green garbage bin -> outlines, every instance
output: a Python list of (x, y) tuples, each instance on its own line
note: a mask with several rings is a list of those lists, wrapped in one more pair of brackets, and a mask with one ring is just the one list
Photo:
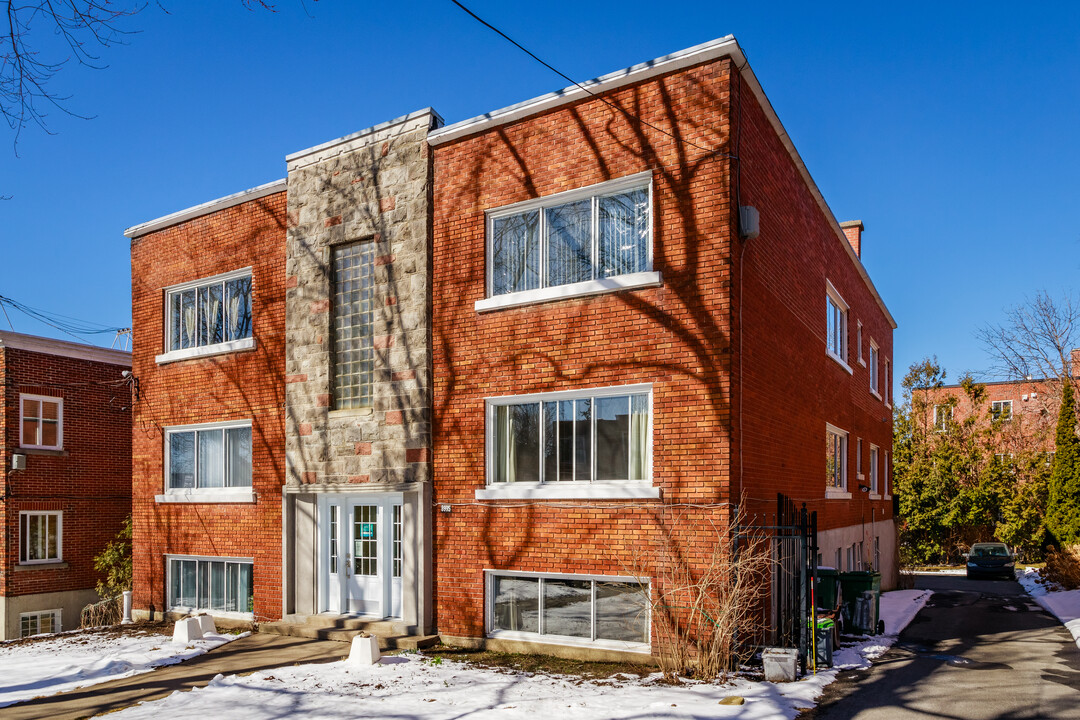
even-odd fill
[[(880, 616), (880, 599), (881, 573), (869, 571), (850, 571), (839, 573), (838, 577), (842, 593), (843, 611), (846, 621), (850, 622), (853, 630), (870, 635), (877, 633), (877, 620)], [(873, 612), (858, 614), (856, 605), (867, 591), (873, 594)], [(865, 625), (860, 623), (860, 618), (867, 618)]]
[(838, 578), (839, 572), (831, 568), (817, 568), (816, 573), (815, 594), (814, 601), (816, 607), (828, 610), (834, 610), (837, 606), (838, 592), (839, 587)]

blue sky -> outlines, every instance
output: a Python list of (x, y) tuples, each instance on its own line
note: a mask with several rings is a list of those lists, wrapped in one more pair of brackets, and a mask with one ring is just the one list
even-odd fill
[[(897, 374), (924, 355), (936, 354), (951, 378), (990, 364), (973, 333), (1037, 291), (1071, 293), (1080, 265), (1080, 11), (1078, 3), (907, 3), (893, 10), (871, 3), (562, 2), (522, 3), (469, 0), (466, 4), (573, 78), (586, 79), (730, 33), (738, 38), (770, 99), (838, 219), (864, 220), (864, 262), (900, 326), (894, 338)], [(103, 71), (71, 66), (58, 75), (55, 87), (87, 121), (53, 113), (50, 136), (31, 126), (22, 134), (15, 157), (12, 133), (0, 133), (0, 193), (13, 196), (0, 202), (0, 294), (48, 311), (118, 326), (130, 324), (130, 269), (125, 227), (285, 176), (285, 155), (430, 105), (450, 123), (560, 88), (566, 83), (464, 14), (448, 0), (385, 3), (279, 0), (276, 12), (249, 11), (237, 0), (163, 3), (167, 13), (154, 3), (126, 24), (134, 33), (123, 47), (103, 51)], [(13, 313), (16, 331), (62, 337), (58, 332)]]

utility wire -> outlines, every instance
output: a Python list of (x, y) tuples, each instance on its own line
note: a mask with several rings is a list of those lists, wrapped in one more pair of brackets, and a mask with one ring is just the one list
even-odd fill
[[(84, 342), (87, 341), (79, 334), (98, 334), (115, 333), (126, 328), (109, 326), (35, 308), (10, 298), (0, 295), (0, 308), (7, 318), (7, 307), (17, 310), (34, 319), (65, 334)], [(10, 318), (7, 322), (11, 325)]]
[(483, 25), (499, 35), (542, 65), (573, 85), (630, 119), (644, 125), (677, 141), (714, 155), (737, 160), (737, 156), (725, 152), (704, 147), (684, 138), (680, 138), (673, 134), (657, 126), (634, 115), (634, 114), (592, 91), (539, 57), (498, 28), (488, 22), (457, 0), (450, 1)]

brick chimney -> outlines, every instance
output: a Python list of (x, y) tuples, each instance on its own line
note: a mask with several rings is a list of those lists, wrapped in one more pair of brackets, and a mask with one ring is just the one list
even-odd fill
[(1071, 350), (1071, 354), (1070, 363), (1071, 361), (1070, 373), (1072, 377), (1080, 377), (1080, 348), (1075, 348)]
[(854, 250), (857, 256), (861, 258), (861, 235), (864, 229), (864, 226), (861, 220), (841, 222), (840, 226)]

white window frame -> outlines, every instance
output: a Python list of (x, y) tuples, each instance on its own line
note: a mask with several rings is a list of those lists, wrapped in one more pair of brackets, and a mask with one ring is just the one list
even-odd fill
[[(935, 404), (933, 422), (934, 427), (937, 432), (946, 432), (949, 423), (953, 417), (954, 407), (947, 404)], [(939, 417), (939, 408), (948, 410), (947, 416), (943, 413)]]
[[(59, 510), (32, 510), (32, 511), (19, 511), (19, 565), (38, 565), (63, 563), (63, 512)], [(55, 516), (57, 526), (57, 541), (56, 556), (43, 559), (29, 559), (26, 545), (29, 529), (29, 517)]]
[(842, 441), (842, 451), (843, 461), (840, 466), (842, 478), (843, 487), (839, 488), (832, 484), (832, 478), (826, 475), (826, 499), (851, 499), (851, 494), (849, 491), (848, 472), (849, 432), (829, 423), (825, 423), (827, 432), (839, 435)]
[(883, 493), (883, 498), (887, 500), (891, 499), (890, 475), (889, 452), (885, 451), (883, 455), (883, 472), (882, 477), (883, 481), (883, 485), (882, 489)]
[[(20, 448), (29, 449), (63, 450), (63, 405), (64, 401), (62, 397), (25, 393), (19, 393), (19, 422)], [(24, 409), (23, 402), (24, 398), (39, 402), (49, 402), (57, 404), (58, 408), (57, 435), (57, 445), (47, 445), (36, 442), (27, 442), (24, 434)], [(41, 439), (41, 432), (42, 420), (39, 416), (38, 420), (36, 441)]]
[(883, 396), (884, 402), (886, 406), (891, 408), (892, 394), (891, 369), (891, 363), (889, 359), (885, 357), (884, 361), (883, 382), (884, 380)]
[(166, 603), (171, 611), (188, 613), (196, 611), (217, 617), (247, 620), (254, 620), (254, 612), (248, 612), (215, 610), (171, 604), (172, 580), (172, 561), (176, 560), (249, 564), (252, 566), (252, 589), (253, 595), (255, 590), (254, 561), (253, 557), (209, 556), (177, 554), (164, 554), (165, 564), (165, 583)]
[[(843, 367), (849, 374), (853, 374), (853, 370), (847, 362), (847, 356), (849, 352), (848, 326), (849, 320), (849, 306), (830, 281), (826, 280), (826, 340), (825, 344), (826, 354)], [(831, 347), (832, 339), (829, 335), (828, 330), (829, 315), (833, 312), (832, 305), (838, 309), (842, 325), (839, 338), (841, 346), (839, 354)]]
[[(487, 211), (485, 215), (485, 253), (486, 257), (485, 298), (474, 303), (475, 311), (482, 312), (552, 301), (565, 298), (587, 296), (631, 289), (659, 286), (662, 282), (661, 274), (653, 269), (654, 237), (656, 224), (652, 172), (646, 171), (617, 179), (521, 202)], [(540, 211), (538, 233), (540, 244), (538, 252), (540, 263), (544, 262), (545, 208), (594, 197), (611, 195), (637, 189), (648, 189), (650, 224), (647, 246), (647, 269), (643, 271), (567, 284), (493, 295), (494, 260), (492, 243), (494, 220), (534, 210)], [(592, 244), (593, 268), (598, 266), (598, 234), (596, 213), (593, 212)]]
[[(994, 421), (998, 421), (1000, 416), (1001, 409), (1007, 404), (1008, 408), (1008, 415), (1005, 419), (1000, 419), (1000, 422), (1005, 423), (1011, 422), (1013, 418), (1013, 411), (1014, 403), (1012, 399), (1006, 400), (991, 401), (991, 416)], [(1000, 406), (997, 408), (994, 406)]]
[(880, 499), (879, 474), (879, 462), (881, 453), (879, 447), (870, 443), (870, 448), (869, 457), (870, 461), (869, 484), (869, 493), (871, 499)]
[(858, 437), (856, 443), (856, 477), (861, 480), (863, 478), (862, 465), (862, 438)]
[(870, 393), (875, 396), (879, 401), (883, 398), (879, 391), (880, 384), (879, 380), (880, 360), (880, 349), (876, 342), (870, 337), (869, 368), (869, 377)]
[[(659, 499), (661, 490), (653, 486), (653, 439), (654, 417), (653, 384), (647, 383), (622, 386), (609, 386), (534, 394), (490, 397), (485, 399), (485, 462), (486, 488), (475, 491), (475, 499), (480, 500), (545, 498), (553, 499)], [(496, 471), (495, 444), (496, 408), (502, 406), (578, 399), (610, 397), (646, 393), (648, 400), (648, 420), (645, 468), (647, 475), (645, 480), (621, 480), (555, 481), (525, 482), (501, 483), (495, 482)], [(595, 438), (595, 431), (590, 431), (590, 438)]]
[[(36, 635), (47, 634), (53, 634), (63, 632), (62, 625), (62, 609), (50, 609), (20, 613), (19, 618), (19, 638), (32, 637)], [(53, 629), (51, 633), (39, 633), (28, 635), (22, 635), (22, 624), (25, 619), (32, 617), (38, 618), (38, 627), (40, 631), (40, 618), (46, 615), (53, 615)]]
[[(525, 641), (552, 645), (575, 646), (631, 652), (650, 653), (652, 628), (651, 607), (651, 596), (652, 584), (650, 579), (637, 577), (519, 571), (484, 569), (485, 582), (484, 601), (485, 632), (487, 637), (494, 638)], [(496, 577), (512, 577), (543, 580), (573, 580), (593, 582), (591, 607), (592, 623), (594, 634), (596, 617), (595, 602), (595, 582), (616, 582), (646, 585), (648, 595), (646, 605), (646, 636), (650, 638), (650, 643), (634, 643), (616, 640), (588, 639), (579, 637), (543, 634), (543, 608), (544, 597), (542, 583), (539, 589), (539, 633), (494, 629), (494, 582)]]
[[(250, 418), (239, 420), (164, 427), (163, 438), (163, 464), (164, 472), (162, 480), (163, 494), (154, 496), (157, 503), (250, 503), (256, 500), (254, 489), (255, 476), (254, 469), (255, 436), (252, 430), (252, 483), (251, 487), (195, 488), (169, 488), (171, 468), (170, 436), (175, 433), (217, 429), (224, 429), (244, 427), (253, 428), (253, 422)], [(198, 452), (196, 448), (195, 469), (196, 478), (198, 474)]]
[(252, 333), (250, 337), (198, 347), (170, 350), (170, 298), (172, 294), (208, 285), (246, 277), (254, 278), (251, 266), (163, 288), (163, 353), (154, 357), (158, 365), (187, 359), (224, 354), (238, 351), (254, 349), (255, 345), (254, 332), (254, 282), (252, 282)]
[(857, 350), (857, 358), (859, 363), (864, 366), (866, 365), (863, 355), (863, 334), (862, 336), (863, 324), (861, 321), (857, 321), (857, 341), (858, 345)]

